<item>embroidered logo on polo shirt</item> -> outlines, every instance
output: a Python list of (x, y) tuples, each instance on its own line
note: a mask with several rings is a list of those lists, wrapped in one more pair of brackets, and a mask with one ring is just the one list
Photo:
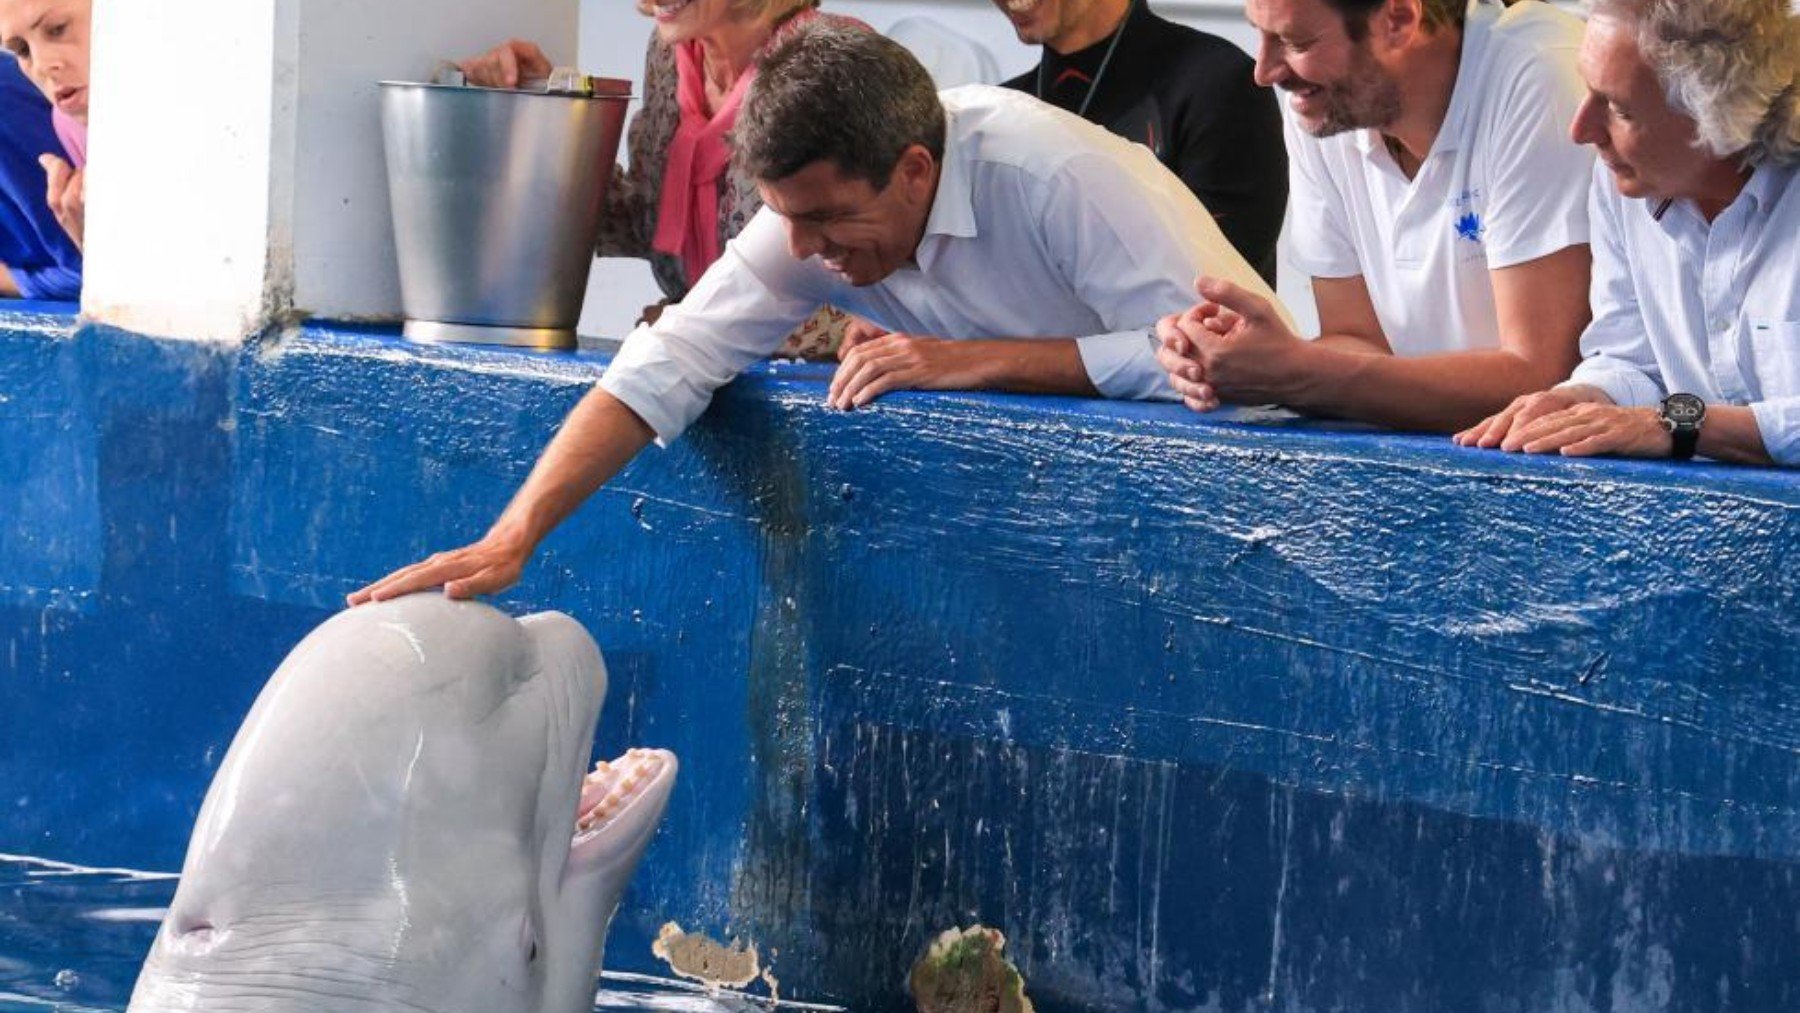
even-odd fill
[(1454, 227), (1457, 236), (1472, 243), (1481, 244), (1485, 234), (1485, 224), (1481, 215), (1478, 204), (1482, 196), (1482, 190), (1478, 187), (1471, 187), (1456, 195), (1446, 202), (1449, 209), (1455, 214)]

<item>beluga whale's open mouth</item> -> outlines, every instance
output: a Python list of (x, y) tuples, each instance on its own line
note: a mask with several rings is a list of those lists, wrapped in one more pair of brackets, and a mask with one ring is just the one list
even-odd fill
[(571, 845), (571, 864), (598, 861), (635, 849), (640, 851), (657, 829), (679, 766), (675, 755), (667, 750), (635, 748), (612, 761), (601, 760), (582, 781), (575, 831)]

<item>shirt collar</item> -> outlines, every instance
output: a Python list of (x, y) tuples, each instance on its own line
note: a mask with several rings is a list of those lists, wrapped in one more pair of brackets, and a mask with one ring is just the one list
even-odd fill
[(916, 256), (920, 268), (928, 271), (944, 239), (951, 238), (973, 239), (979, 235), (969, 169), (956, 128), (957, 111), (946, 104), (945, 112), (946, 124), (944, 150), (932, 206)]
[(1741, 194), (1740, 199), (1747, 197), (1753, 202), (1754, 210), (1767, 212), (1777, 204), (1792, 183), (1797, 167), (1792, 165), (1786, 166), (1763, 164), (1755, 167)]
[[(1795, 166), (1765, 164), (1755, 167), (1738, 196), (1726, 210), (1745, 205), (1747, 214), (1766, 213), (1776, 206), (1790, 185), (1797, 170)], [(1644, 202), (1648, 214), (1668, 233), (1679, 238), (1686, 230), (1694, 228), (1707, 229), (1708, 224), (1692, 201), (1687, 199), (1669, 199)]]

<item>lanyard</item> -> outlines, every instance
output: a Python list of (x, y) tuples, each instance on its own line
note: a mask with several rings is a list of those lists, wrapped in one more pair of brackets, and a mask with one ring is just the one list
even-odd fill
[[(1077, 111), (1077, 115), (1084, 118), (1106, 74), (1126, 27), (1134, 12), (1137, 0), (1131, 0), (1123, 18), (1112, 34), (1111, 40), (1094, 77), (1090, 82), (1084, 98)], [(1048, 53), (1038, 66), (1036, 96), (1041, 100), (1045, 98), (1045, 72), (1049, 61)]]

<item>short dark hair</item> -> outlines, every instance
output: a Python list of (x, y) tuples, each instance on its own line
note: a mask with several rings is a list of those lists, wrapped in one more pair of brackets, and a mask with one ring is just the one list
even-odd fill
[[(1350, 38), (1358, 42), (1366, 36), (1370, 18), (1377, 9), (1385, 5), (1389, 0), (1324, 0), (1327, 4), (1338, 11), (1345, 21)], [(1460, 29), (1465, 24), (1467, 0), (1420, 0), (1423, 22), (1428, 31), (1434, 31), (1447, 26)]]
[(903, 152), (916, 144), (942, 160), (947, 120), (930, 73), (902, 46), (876, 33), (819, 19), (802, 27), (758, 61), (758, 70), (737, 120), (734, 141), (740, 167), (755, 179), (779, 182), (820, 160), (830, 160), (845, 177), (865, 180), (878, 189), (886, 189)]

